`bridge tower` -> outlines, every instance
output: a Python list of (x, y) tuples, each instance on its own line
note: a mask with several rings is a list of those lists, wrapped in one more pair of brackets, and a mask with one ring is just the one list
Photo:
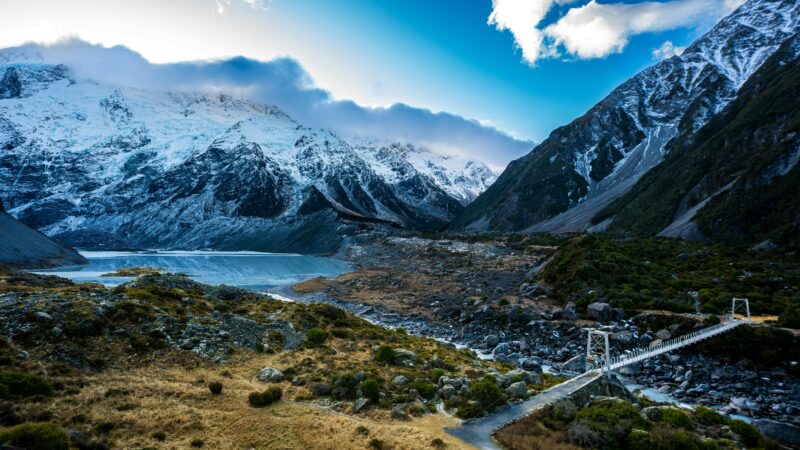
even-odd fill
[(602, 368), (604, 372), (609, 370), (610, 362), (609, 332), (603, 331), (586, 327), (587, 336), (586, 371), (596, 368)]
[(749, 321), (751, 317), (750, 315), (749, 302), (749, 298), (737, 298), (733, 297), (732, 300), (731, 318), (734, 319), (737, 312), (737, 310), (741, 311), (743, 306), (745, 318)]

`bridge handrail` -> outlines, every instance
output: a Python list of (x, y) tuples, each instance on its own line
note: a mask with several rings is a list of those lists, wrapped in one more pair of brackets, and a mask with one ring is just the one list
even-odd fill
[(642, 347), (636, 348), (630, 351), (625, 355), (620, 355), (611, 359), (606, 370), (612, 370), (650, 358), (667, 352), (672, 350), (686, 346), (729, 330), (740, 325), (745, 322), (735, 319), (728, 321), (686, 334), (660, 343), (653, 347)]

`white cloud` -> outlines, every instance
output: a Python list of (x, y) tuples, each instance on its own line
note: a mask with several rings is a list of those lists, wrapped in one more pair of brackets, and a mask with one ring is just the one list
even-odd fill
[(38, 53), (48, 62), (66, 64), (77, 76), (116, 85), (162, 90), (226, 92), (277, 106), (301, 123), (310, 126), (331, 129), (345, 136), (356, 136), (422, 144), (432, 149), (479, 159), (496, 168), (501, 168), (511, 160), (529, 152), (533, 146), (533, 142), (517, 139), (492, 126), (451, 113), (433, 111), (400, 103), (382, 107), (368, 107), (349, 100), (335, 99), (330, 92), (315, 85), (310, 76), (297, 60), (290, 58), (280, 58), (269, 61), (259, 61), (243, 57), (211, 61), (159, 64), (150, 63), (138, 53), (121, 46), (106, 48), (74, 39), (47, 46), (30, 44), (19, 47), (10, 52)]
[(632, 36), (640, 34), (694, 26), (713, 22), (734, 9), (743, 0), (675, 0), (662, 2), (626, 3), (598, 3), (594, 0), (584, 5), (571, 8), (553, 23), (543, 27), (542, 22), (554, 4), (567, 4), (573, 0), (493, 0), (493, 10), (488, 21), (498, 29), (511, 31), (517, 44), (522, 51), (524, 60), (533, 65), (538, 59), (568, 54), (582, 59), (601, 58), (623, 50)]
[(620, 3), (601, 4), (593, 0), (586, 5), (570, 9), (568, 13), (554, 24), (547, 27), (545, 31), (546, 35), (552, 38), (554, 45), (562, 45), (569, 54), (584, 58), (598, 58), (622, 51), (631, 36), (644, 33), (660, 31), (695, 25), (718, 15), (724, 5), (718, 0), (675, 0), (668, 2), (650, 2), (631, 4)]
[(675, 46), (672, 42), (668, 40), (663, 43), (652, 51), (652, 55), (654, 59), (659, 60), (667, 59), (673, 56), (677, 56), (682, 54), (686, 47), (680, 46)]
[[(241, 0), (244, 4), (254, 9), (267, 10), (269, 9), (269, 6), (272, 0)], [(231, 5), (234, 0), (216, 0), (217, 12), (219, 14), (226, 14)]]
[(500, 31), (508, 30), (512, 33), (517, 45), (522, 51), (523, 59), (532, 65), (542, 54), (544, 49), (543, 34), (541, 30), (537, 28), (553, 4), (553, 0), (493, 0), (493, 9), (488, 19), (488, 24), (493, 25)]

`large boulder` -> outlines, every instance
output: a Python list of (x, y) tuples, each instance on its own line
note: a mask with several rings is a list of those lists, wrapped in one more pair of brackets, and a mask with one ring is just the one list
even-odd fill
[(483, 341), (488, 347), (492, 347), (496, 346), (499, 342), (500, 340), (499, 336), (492, 334), (485, 336)]
[(354, 413), (358, 413), (364, 410), (369, 406), (370, 402), (368, 399), (364, 398), (359, 398), (354, 402), (353, 409)]
[(767, 419), (759, 419), (753, 421), (753, 425), (766, 437), (780, 442), (787, 445), (800, 448), (800, 427), (790, 424)]
[(264, 382), (279, 382), (283, 380), (284, 374), (279, 370), (275, 368), (271, 367), (265, 367), (260, 370), (257, 376), (257, 380)]
[(515, 382), (511, 384), (506, 388), (506, 392), (510, 397), (515, 398), (520, 398), (524, 397), (527, 393), (527, 385), (522, 381), (518, 381), (520, 382)]
[(622, 317), (622, 311), (613, 307), (607, 303), (596, 302), (587, 306), (587, 314), (593, 319), (600, 322), (606, 322), (616, 320)]
[(410, 350), (399, 348), (394, 350), (395, 358), (398, 363), (402, 365), (408, 366), (412, 366), (416, 363), (417, 359), (417, 354)]
[(497, 356), (500, 355), (508, 355), (512, 350), (510, 344), (506, 342), (505, 342), (498, 344), (493, 350), (493, 355)]

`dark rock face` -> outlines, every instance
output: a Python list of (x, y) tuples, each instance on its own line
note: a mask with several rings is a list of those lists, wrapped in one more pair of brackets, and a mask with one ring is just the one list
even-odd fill
[(87, 263), (86, 259), (72, 249), (62, 246), (39, 232), (26, 226), (6, 213), (0, 199), (0, 266), (8, 266), (20, 268), (42, 268), (54, 266), (78, 265)]
[(16, 68), (11, 67), (11, 68), (6, 69), (4, 76), (0, 81), (0, 99), (13, 98), (18, 98), (21, 94), (22, 84), (19, 78), (19, 75)]
[(659, 164), (670, 150), (667, 145), (677, 134), (696, 131), (733, 99), (743, 82), (787, 39), (799, 30), (800, 8), (794, 0), (750, 0), (689, 47), (683, 54), (663, 61), (643, 71), (618, 87), (585, 114), (568, 125), (554, 130), (549, 137), (525, 156), (511, 163), (495, 183), (466, 208), (450, 225), (457, 229), (521, 230), (542, 223), (535, 231), (578, 231), (590, 227), (592, 214), (570, 220), (565, 224), (543, 222), (580, 205), (594, 205), (595, 212), (626, 191), (646, 172)]
[(794, 447), (800, 447), (800, 427), (790, 424), (767, 419), (754, 420), (753, 424), (763, 435), (769, 438)]
[(800, 189), (800, 138), (794, 125), (800, 118), (800, 106), (796, 100), (800, 93), (800, 39), (795, 34), (741, 87), (740, 96), (699, 131), (683, 135), (663, 163), (646, 175), (631, 190), (600, 213), (595, 222), (610, 219), (609, 232), (626, 236), (659, 235), (684, 238), (705, 237), (742, 241), (750, 245), (762, 243), (764, 248), (774, 248), (776, 244), (800, 246), (800, 201), (795, 193)]

